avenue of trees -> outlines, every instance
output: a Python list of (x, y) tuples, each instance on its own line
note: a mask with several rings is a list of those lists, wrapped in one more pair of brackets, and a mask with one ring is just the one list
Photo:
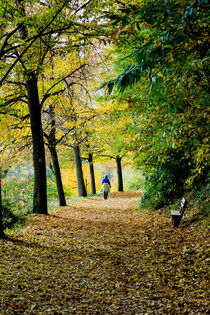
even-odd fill
[[(83, 160), (89, 163), (91, 186), (91, 193), (96, 194), (94, 166), (98, 158), (115, 159), (116, 165), (119, 191), (123, 191), (122, 161), (124, 157), (129, 158), (131, 164), (144, 170), (146, 179), (145, 192), (142, 199), (142, 206), (158, 208), (183, 195), (185, 191), (207, 184), (208, 170), (209, 139), (208, 135), (209, 45), (208, 0), (183, 0), (101, 1), (57, 0), (50, 1), (0, 0), (0, 134), (1, 168), (10, 168), (27, 151), (32, 148), (34, 175), (33, 213), (47, 214), (46, 152), (49, 152), (56, 180), (58, 196), (60, 206), (65, 206), (66, 202), (59, 163), (59, 155), (68, 148), (73, 149), (79, 196), (87, 196), (82, 167)], [(3, 236), (2, 211), (0, 207), (0, 236)]]

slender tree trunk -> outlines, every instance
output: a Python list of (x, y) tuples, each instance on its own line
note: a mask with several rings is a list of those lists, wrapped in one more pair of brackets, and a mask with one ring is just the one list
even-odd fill
[(77, 180), (78, 192), (79, 196), (81, 196), (86, 197), (87, 195), (86, 189), (85, 187), (83, 173), (82, 169), (82, 165), (80, 153), (79, 145), (75, 145), (73, 146), (74, 156), (76, 171)]
[(90, 174), (91, 182), (91, 190), (92, 194), (96, 194), (95, 178), (94, 172), (93, 159), (92, 153), (89, 153), (88, 159), (89, 163)]
[(54, 171), (56, 180), (57, 191), (58, 195), (59, 203), (60, 206), (66, 206), (65, 194), (64, 193), (61, 175), (59, 163), (56, 148), (56, 138), (55, 133), (56, 135), (56, 130), (55, 115), (53, 106), (51, 105), (49, 109), (49, 113), (51, 120), (51, 128), (50, 133), (48, 139), (49, 144), (49, 148), (52, 160), (53, 166)]
[(33, 208), (33, 212), (41, 214), (47, 214), (47, 197), (46, 174), (46, 170), (45, 151), (44, 146), (42, 126), (41, 119), (41, 112), (38, 93), (37, 80), (36, 76), (32, 73), (31, 76), (26, 80), (26, 84), (28, 96), (28, 104), (31, 126), (33, 149), (34, 176), (34, 185)]
[(122, 173), (121, 158), (118, 156), (116, 157), (117, 169), (118, 185), (118, 191), (123, 191), (123, 180)]
[(0, 238), (4, 238), (5, 236), (3, 226), (3, 222), (2, 209), (2, 205), (1, 190), (1, 171), (2, 171), (0, 166)]
[(60, 168), (58, 160), (57, 152), (55, 146), (50, 146), (49, 148), (51, 155), (53, 167), (55, 175), (56, 181), (57, 190), (59, 202), (60, 207), (61, 206), (66, 206), (65, 194), (64, 193), (62, 181), (61, 176)]

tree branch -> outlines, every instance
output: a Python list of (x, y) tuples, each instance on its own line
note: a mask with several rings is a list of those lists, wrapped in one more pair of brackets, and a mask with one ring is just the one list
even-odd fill
[(5, 35), (6, 37), (3, 44), (2, 45), (0, 52), (0, 60), (1, 58), (2, 57), (4, 53), (4, 49), (6, 46), (9, 39), (20, 27), (20, 25), (18, 25), (13, 31), (6, 35)]
[(65, 91), (65, 89), (62, 89), (57, 92), (50, 94), (49, 92), (57, 85), (63, 81), (65, 81), (67, 85), (67, 87), (68, 87), (73, 84), (75, 83), (72, 83), (70, 84), (65, 80), (70, 77), (76, 72), (83, 68), (83, 67), (87, 65), (85, 64), (82, 65), (78, 68), (76, 69), (66, 76), (62, 78), (52, 85), (46, 92), (40, 104), (41, 107), (41, 109), (44, 104), (44, 103), (49, 97), (53, 95), (57, 95)]

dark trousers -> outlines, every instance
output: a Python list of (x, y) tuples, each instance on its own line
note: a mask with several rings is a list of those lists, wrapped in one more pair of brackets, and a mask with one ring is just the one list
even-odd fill
[(108, 192), (105, 192), (104, 190), (104, 199), (107, 199), (108, 197)]

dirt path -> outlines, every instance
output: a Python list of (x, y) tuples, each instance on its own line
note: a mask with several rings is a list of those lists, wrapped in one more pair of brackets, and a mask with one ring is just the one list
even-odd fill
[(24, 229), (14, 232), (8, 240), (0, 241), (0, 314), (129, 314), (206, 314), (208, 309), (207, 288), (208, 284), (207, 263), (207, 232), (202, 226), (182, 224), (180, 228), (172, 229), (169, 216), (154, 212), (137, 212), (139, 201), (139, 194), (133, 193), (112, 193), (111, 198), (105, 201), (100, 196), (71, 203), (66, 207), (54, 209), (49, 216), (35, 216)]

